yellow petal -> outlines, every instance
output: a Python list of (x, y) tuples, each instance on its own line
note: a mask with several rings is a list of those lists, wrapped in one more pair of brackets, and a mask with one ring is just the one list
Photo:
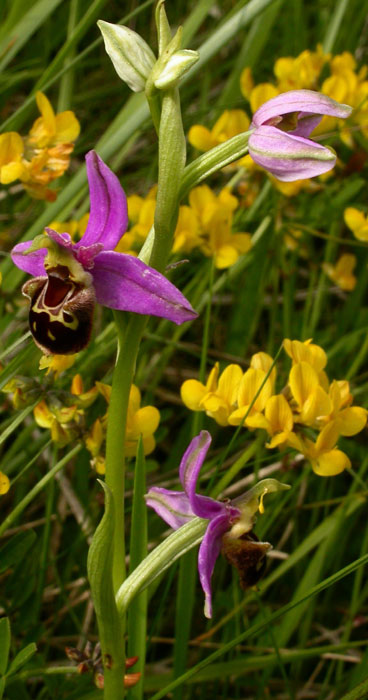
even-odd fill
[(306, 362), (299, 362), (292, 367), (289, 376), (289, 381), (291, 392), (299, 407), (301, 409), (310, 395), (318, 386), (318, 375), (311, 365)]
[(35, 420), (38, 425), (43, 428), (50, 428), (54, 419), (45, 401), (44, 400), (37, 404), (33, 411)]
[(210, 131), (206, 127), (199, 125), (195, 125), (190, 128), (188, 135), (188, 140), (190, 144), (196, 148), (201, 151), (207, 151), (211, 149), (215, 145), (216, 145)]
[(349, 207), (344, 210), (344, 220), (349, 229), (354, 233), (367, 224), (367, 220), (363, 213), (359, 210), (352, 207)]
[(136, 385), (132, 384), (130, 391), (129, 400), (129, 406), (133, 412), (137, 412), (140, 407), (141, 399), (141, 395), (140, 391)]
[(207, 388), (203, 384), (196, 380), (192, 379), (184, 382), (181, 387), (181, 398), (184, 404), (191, 410), (195, 411), (204, 410), (201, 406), (201, 402), (204, 397), (208, 392)]
[(209, 375), (206, 384), (206, 391), (209, 392), (215, 392), (217, 391), (217, 387), (219, 371), (219, 364), (220, 363), (216, 362)]
[(0, 167), (6, 164), (11, 163), (14, 161), (19, 161), (22, 155), (23, 155), (24, 147), (23, 139), (21, 137), (17, 132), (7, 132), (0, 135)]
[(2, 166), (0, 169), (0, 180), (1, 184), (9, 184), (17, 179), (22, 179), (26, 172), (25, 168), (23, 164), (19, 162), (14, 162)]
[(250, 99), (250, 103), (253, 114), (260, 106), (270, 99), (277, 96), (279, 94), (279, 90), (273, 85), (269, 83), (259, 83), (251, 92)]
[(334, 448), (339, 436), (339, 431), (338, 426), (336, 421), (331, 421), (323, 428), (318, 437), (315, 446), (316, 453), (318, 456), (325, 452), (332, 450)]
[(329, 396), (327, 394), (320, 386), (316, 386), (311, 392), (304, 403), (300, 415), (300, 421), (307, 425), (313, 425), (317, 419), (325, 416), (329, 416), (332, 411), (333, 406)]
[(289, 405), (285, 397), (281, 394), (268, 398), (265, 409), (265, 416), (269, 423), (270, 429), (272, 435), (279, 432), (291, 432), (293, 427), (293, 416)]
[(143, 438), (147, 437), (155, 432), (159, 424), (160, 420), (160, 414), (157, 408), (150, 406), (145, 406), (137, 411), (134, 417), (134, 425), (133, 430), (137, 437), (141, 434)]
[(337, 420), (340, 434), (344, 436), (352, 436), (360, 432), (365, 426), (367, 422), (367, 410), (361, 407), (355, 406), (341, 410), (336, 419)]
[(85, 443), (87, 448), (92, 455), (94, 457), (98, 456), (104, 439), (104, 434), (101, 422), (97, 417), (89, 433), (85, 439)]
[(253, 405), (252, 411), (262, 411), (266, 405), (267, 399), (272, 395), (272, 383), (269, 378), (265, 381), (266, 373), (260, 369), (249, 368), (244, 374), (239, 386), (238, 399), (239, 409), (243, 406), (249, 406), (253, 401), (262, 384), (265, 383)]
[(7, 475), (0, 471), (0, 495), (4, 495), (8, 492), (10, 487), (10, 483), (9, 479)]
[(46, 96), (46, 95), (39, 91), (36, 91), (36, 100), (38, 108), (42, 116), (43, 123), (44, 127), (48, 133), (50, 135), (55, 133), (56, 129), (55, 113), (50, 102)]
[(55, 121), (56, 125), (56, 129), (55, 142), (58, 143), (58, 142), (63, 143), (74, 142), (78, 138), (80, 131), (80, 126), (79, 122), (72, 111), (66, 111), (56, 115)]
[(312, 460), (311, 462), (313, 470), (318, 475), (327, 477), (336, 475), (340, 473), (345, 469), (351, 467), (351, 462), (345, 453), (337, 449), (334, 449), (322, 455), (316, 460)]
[(231, 405), (235, 403), (236, 401), (239, 384), (243, 376), (243, 372), (240, 366), (236, 364), (230, 364), (221, 374), (218, 384), (218, 393)]
[[(252, 355), (250, 363), (250, 366), (256, 369), (262, 369), (267, 375), (273, 363), (273, 358), (268, 354), (264, 352), (259, 352)], [(276, 366), (274, 366), (270, 374), (270, 378), (273, 384), (275, 383), (277, 373)]]
[(83, 380), (80, 374), (79, 373), (75, 375), (74, 374), (71, 385), (71, 394), (75, 395), (79, 395), (83, 393)]
[(224, 245), (215, 250), (215, 265), (217, 269), (226, 269), (232, 266), (238, 259), (239, 255), (235, 247), (228, 245)]

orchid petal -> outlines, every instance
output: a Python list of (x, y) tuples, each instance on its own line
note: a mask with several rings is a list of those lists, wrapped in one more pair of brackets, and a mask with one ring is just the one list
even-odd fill
[(280, 94), (264, 103), (255, 113), (252, 120), (252, 126), (259, 127), (282, 115), (294, 112), (298, 112), (302, 113), (301, 117), (311, 114), (324, 115), (340, 118), (346, 118), (351, 114), (352, 108), (347, 105), (339, 103), (327, 96), (315, 91), (307, 90), (296, 90)]
[(68, 233), (59, 233), (52, 229), (46, 226), (45, 230), (50, 238), (56, 243), (62, 247), (70, 250), (74, 247), (70, 236)]
[(111, 251), (104, 251), (96, 256), (91, 272), (97, 300), (101, 304), (110, 308), (163, 317), (181, 325), (184, 321), (195, 319), (197, 315), (189, 303), (179, 290), (161, 274), (138, 259), (129, 255)]
[(193, 512), (199, 517), (211, 519), (224, 512), (226, 508), (225, 504), (215, 501), (214, 499), (196, 494), (196, 485), (198, 476), (211, 443), (211, 435), (206, 431), (201, 431), (201, 433), (192, 440), (182, 458), (179, 470), (180, 480), (191, 505)]
[(224, 513), (211, 520), (208, 526), (200, 546), (198, 556), (198, 568), (199, 576), (202, 588), (205, 594), (205, 602), (204, 613), (207, 618), (212, 618), (212, 605), (211, 578), (216, 560), (221, 550), (222, 542), (222, 537), (230, 528), (228, 514)]
[(147, 506), (153, 508), (158, 515), (171, 527), (176, 530), (194, 517), (189, 500), (183, 492), (172, 491), (159, 487), (151, 487), (145, 497)]
[(102, 243), (106, 250), (113, 250), (126, 230), (128, 222), (127, 204), (125, 194), (117, 177), (94, 151), (90, 151), (86, 156), (87, 173), (90, 195), (90, 215), (86, 231), (80, 241), (76, 244), (76, 248), (82, 246), (87, 247), (96, 243)]
[(329, 171), (334, 165), (336, 161), (336, 156), (330, 149), (302, 137), (291, 134), (271, 126), (262, 126), (252, 133), (249, 139), (249, 152), (253, 160), (259, 165), (267, 170), (281, 181), (291, 181), (313, 177)]
[(11, 257), (14, 264), (20, 269), (32, 275), (33, 277), (46, 276), (46, 271), (44, 265), (44, 261), (48, 251), (46, 248), (41, 248), (33, 251), (28, 254), (25, 253), (30, 247), (34, 241), (26, 241), (18, 244), (11, 250)]

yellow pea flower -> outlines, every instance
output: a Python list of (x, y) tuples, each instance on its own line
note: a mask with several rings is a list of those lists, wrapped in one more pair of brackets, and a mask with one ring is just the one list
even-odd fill
[(93, 424), (91, 429), (85, 439), (85, 444), (87, 448), (91, 454), (94, 458), (98, 457), (105, 437), (103, 427), (101, 422), (98, 417)]
[(77, 416), (77, 410), (76, 406), (59, 408), (53, 407), (51, 410), (43, 399), (34, 409), (34, 417), (36, 422), (40, 427), (49, 429), (52, 441), (62, 447), (68, 444), (76, 437), (75, 430), (74, 420)]
[(251, 68), (245, 67), (242, 72), (240, 78), (240, 88), (242, 93), (245, 98), (249, 101), (251, 93), (254, 87), (254, 81), (252, 75)]
[(78, 121), (72, 111), (64, 111), (56, 115), (51, 104), (47, 97), (39, 90), (36, 94), (36, 102), (41, 115), (34, 123), (29, 133), (29, 144), (38, 148), (43, 148), (56, 145), (57, 144), (73, 142), (78, 138), (80, 131), (80, 126)]
[(329, 415), (332, 409), (332, 404), (328, 395), (324, 389), (320, 384), (318, 373), (308, 362), (303, 361), (294, 364), (289, 374), (289, 385), (291, 393), (296, 404), (296, 409), (298, 413), (297, 421), (307, 425), (314, 426), (319, 418)]
[(344, 220), (349, 229), (351, 230), (356, 239), (366, 242), (368, 242), (368, 217), (359, 210), (353, 207), (349, 207), (344, 210)]
[(153, 226), (156, 203), (155, 199), (149, 198), (143, 200), (142, 204), (138, 213), (138, 218), (137, 223), (133, 225), (129, 232), (138, 242), (143, 242), (146, 238), (152, 226)]
[(190, 410), (199, 411), (205, 411), (207, 415), (213, 418), (220, 425), (225, 427), (228, 423), (228, 417), (232, 412), (236, 403), (238, 389), (243, 373), (241, 367), (235, 364), (228, 365), (219, 378), (219, 366), (217, 362), (211, 371), (205, 385), (196, 380), (188, 380), (184, 382), (181, 388), (181, 397), (183, 402)]
[(4, 495), (9, 491), (10, 487), (10, 481), (7, 475), (0, 471), (0, 495)]
[(345, 453), (335, 447), (339, 433), (336, 425), (329, 423), (323, 429), (320, 433), (315, 443), (308, 439), (304, 439), (306, 448), (304, 453), (310, 461), (313, 469), (315, 473), (321, 476), (333, 476), (339, 474), (345, 469), (351, 467), (351, 462)]
[(155, 442), (153, 434), (157, 429), (160, 419), (160, 413), (155, 407), (151, 406), (140, 407), (141, 399), (141, 395), (138, 387), (132, 385), (129, 398), (125, 444), (126, 456), (131, 457), (136, 455), (138, 441), (140, 436), (142, 436), (144, 454), (149, 454), (155, 449)]
[(355, 255), (351, 254), (342, 254), (335, 265), (328, 263), (323, 263), (322, 266), (323, 270), (328, 277), (337, 284), (338, 287), (345, 291), (352, 291), (356, 285), (357, 279), (353, 273), (357, 260)]
[(339, 435), (347, 436), (352, 436), (360, 432), (366, 426), (368, 411), (362, 407), (356, 406), (351, 406), (353, 399), (349, 387), (349, 382), (345, 380), (341, 381), (334, 380), (330, 385), (329, 396), (331, 403), (331, 411), (322, 422), (333, 422), (337, 428)]

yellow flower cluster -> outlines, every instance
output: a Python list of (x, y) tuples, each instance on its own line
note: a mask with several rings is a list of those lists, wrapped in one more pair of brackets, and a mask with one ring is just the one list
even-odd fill
[[(105, 470), (105, 463), (102, 449), (106, 434), (107, 413), (101, 418), (97, 418), (90, 429), (86, 429), (85, 409), (89, 408), (96, 399), (99, 394), (103, 396), (108, 404), (110, 399), (111, 386), (97, 381), (89, 391), (84, 391), (82, 377), (78, 374), (73, 377), (70, 392), (69, 401), (62, 403), (54, 397), (49, 403), (44, 400), (38, 403), (34, 410), (34, 417), (38, 426), (50, 430), (51, 440), (61, 447), (77, 439), (83, 440), (92, 457), (92, 465), (101, 475)], [(128, 457), (135, 456), (139, 437), (142, 436), (144, 453), (149, 454), (155, 449), (155, 441), (153, 435), (158, 426), (160, 418), (159, 410), (152, 406), (141, 407), (141, 396), (139, 390), (134, 384), (131, 388), (129, 400), (125, 445), (125, 450)], [(62, 371), (67, 367), (51, 366), (54, 372)]]
[[(180, 206), (178, 220), (174, 235), (172, 253), (189, 253), (194, 249), (198, 249), (208, 257), (213, 257), (217, 269), (226, 269), (235, 263), (240, 255), (245, 253), (251, 248), (251, 238), (249, 233), (232, 233), (233, 221), (233, 215), (239, 204), (238, 200), (226, 187), (217, 195), (206, 184), (193, 189), (189, 194), (189, 205)], [(134, 195), (128, 198), (128, 207), (129, 219), (133, 225), (121, 242), (130, 234), (134, 239), (127, 242), (130, 247), (134, 241), (140, 244), (145, 240), (153, 224), (156, 202), (155, 197), (156, 189), (152, 187), (146, 199)]]
[[(253, 113), (266, 101), (279, 94), (290, 90), (303, 89), (310, 89), (319, 91), (337, 101), (351, 105), (354, 109), (350, 122), (360, 127), (365, 137), (368, 135), (368, 94), (367, 65), (358, 70), (356, 61), (352, 54), (346, 51), (341, 54), (334, 56), (324, 53), (321, 46), (317, 46), (316, 52), (305, 50), (296, 57), (282, 57), (276, 60), (274, 65), (275, 83), (262, 83), (255, 86), (249, 67), (243, 70), (240, 81), (242, 93), (249, 102)], [(325, 133), (339, 129), (342, 138), (349, 147), (353, 148), (354, 142), (351, 133), (342, 120), (325, 116), (313, 133)], [(329, 74), (321, 81), (322, 70), (325, 77), (326, 66)]]
[[(218, 363), (212, 370), (205, 385), (194, 379), (185, 381), (181, 388), (181, 396), (185, 405), (192, 411), (204, 411), (221, 426), (242, 424), (251, 429), (265, 429), (270, 439), (265, 447), (272, 448), (279, 446), (295, 448), (309, 460), (314, 471), (321, 476), (331, 476), (339, 473), (350, 466), (350, 459), (336, 446), (340, 436), (353, 436), (363, 429), (367, 420), (367, 412), (364, 408), (351, 405), (353, 400), (348, 381), (334, 380), (330, 383), (324, 369), (327, 363), (326, 353), (321, 347), (311, 342), (285, 339), (284, 348), (292, 361), (287, 384), (279, 394), (275, 392), (276, 371), (272, 358), (262, 351), (252, 356), (249, 369), (244, 372), (239, 365), (231, 364), (219, 375)], [(315, 440), (310, 439), (311, 430), (315, 433)]]
[(38, 199), (45, 199), (49, 201), (54, 201), (56, 197), (56, 191), (47, 187), (50, 183), (61, 176), (69, 166), (70, 156), (74, 147), (74, 142), (80, 133), (80, 125), (72, 111), (64, 111), (56, 115), (50, 102), (42, 92), (36, 92), (36, 99), (37, 105), (41, 115), (34, 123), (28, 135), (23, 138), (16, 132), (6, 132), (0, 135), (0, 184), (7, 184), (20, 180), (30, 195)]

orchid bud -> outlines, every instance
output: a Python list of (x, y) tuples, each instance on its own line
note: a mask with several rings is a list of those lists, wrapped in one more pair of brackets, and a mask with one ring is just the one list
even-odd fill
[(175, 87), (181, 78), (199, 59), (199, 54), (195, 51), (183, 49), (176, 52), (170, 56), (166, 64), (157, 77), (153, 78), (153, 82), (156, 88), (163, 90)]
[(99, 20), (97, 23), (104, 39), (105, 49), (109, 56), (119, 77), (135, 92), (144, 92), (146, 81), (155, 63), (155, 57), (151, 49), (141, 36), (127, 27), (114, 24)]

